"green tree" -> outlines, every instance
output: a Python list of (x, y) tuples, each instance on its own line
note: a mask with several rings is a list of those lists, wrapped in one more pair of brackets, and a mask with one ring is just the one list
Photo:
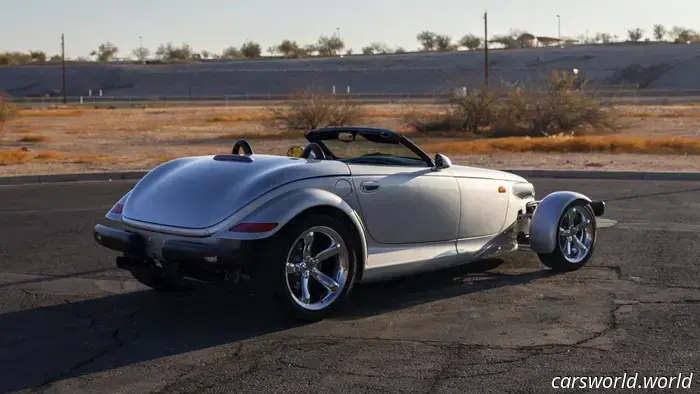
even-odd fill
[(181, 47), (177, 47), (170, 43), (165, 44), (161, 44), (158, 48), (156, 52), (156, 56), (161, 59), (169, 61), (178, 60), (189, 60), (193, 58), (194, 52), (192, 48), (189, 44), (183, 43)]
[(643, 30), (639, 28), (634, 28), (636, 29), (631, 29), (627, 31), (628, 35), (629, 41), (634, 42), (638, 42), (643, 36)]
[(252, 41), (247, 41), (241, 46), (240, 51), (244, 58), (260, 58), (262, 51), (260, 44)]
[(316, 50), (320, 56), (337, 56), (339, 52), (343, 50), (345, 46), (344, 42), (337, 36), (320, 36), (316, 44)]
[(459, 40), (459, 45), (466, 48), (470, 50), (472, 50), (476, 49), (480, 47), (482, 43), (482, 39), (479, 37), (475, 35), (471, 34), (468, 34), (464, 36)]
[(97, 50), (93, 50), (90, 54), (90, 56), (95, 56), (98, 62), (107, 62), (113, 60), (115, 56), (119, 51), (118, 47), (112, 43), (108, 41), (108, 42), (104, 43), (99, 46)]
[(656, 41), (663, 41), (667, 33), (666, 29), (663, 25), (659, 24), (655, 24), (653, 30), (654, 37)]
[(420, 43), (422, 51), (434, 51), (437, 47), (437, 42), (438, 36), (436, 33), (429, 31), (423, 31), (416, 35), (416, 40)]

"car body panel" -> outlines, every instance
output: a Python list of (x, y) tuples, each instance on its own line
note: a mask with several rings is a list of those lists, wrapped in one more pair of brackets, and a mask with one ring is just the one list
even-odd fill
[(371, 237), (379, 243), (392, 244), (426, 243), (455, 240), (457, 236), (460, 208), (460, 193), (456, 180), (449, 172), (435, 171), (425, 167), (413, 167), (354, 165), (349, 165), (363, 220)]
[(344, 175), (349, 175), (348, 166), (340, 162), (325, 162), (267, 155), (255, 155), (251, 162), (223, 161), (214, 160), (214, 156), (206, 156), (175, 160), (162, 165), (150, 172), (134, 187), (129, 198), (129, 203), (124, 208), (123, 216), (128, 219), (167, 226), (188, 229), (205, 229), (215, 225), (264, 193), (287, 183), (302, 179)]

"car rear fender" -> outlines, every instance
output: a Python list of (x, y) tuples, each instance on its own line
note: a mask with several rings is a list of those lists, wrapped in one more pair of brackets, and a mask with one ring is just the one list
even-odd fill
[(214, 235), (219, 238), (243, 240), (254, 240), (268, 238), (274, 235), (289, 222), (303, 212), (316, 207), (328, 207), (333, 208), (344, 214), (353, 225), (359, 238), (359, 243), (362, 249), (361, 254), (363, 261), (366, 261), (367, 249), (364, 228), (355, 210), (339, 196), (328, 191), (314, 188), (304, 188), (290, 191), (268, 201), (232, 225), (231, 229), (242, 223), (273, 223), (277, 224), (273, 229), (263, 232), (239, 232), (227, 230)]
[(580, 193), (568, 191), (559, 191), (547, 195), (540, 201), (532, 216), (530, 227), (529, 241), (530, 247), (534, 252), (541, 254), (551, 253), (554, 249), (556, 245), (556, 238), (560, 216), (561, 216), (567, 206), (575, 200), (583, 200), (590, 204), (592, 200), (586, 196)]
[(106, 219), (113, 221), (120, 222), (122, 221), (122, 217), (121, 213), (116, 213), (121, 211), (128, 198), (131, 193), (131, 190), (125, 194), (110, 210), (105, 216)]

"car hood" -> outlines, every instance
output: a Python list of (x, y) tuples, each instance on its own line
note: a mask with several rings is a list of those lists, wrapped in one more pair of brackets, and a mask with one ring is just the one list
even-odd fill
[(452, 165), (449, 169), (452, 174), (456, 177), (490, 179), (508, 181), (519, 183), (520, 182), (528, 182), (525, 178), (509, 172), (497, 170), (474, 167), (456, 165)]
[(137, 221), (173, 227), (193, 229), (202, 229), (210, 227), (222, 221), (261, 195), (282, 185), (298, 180), (316, 177), (350, 175), (349, 169), (344, 163), (332, 161), (321, 161), (255, 154), (250, 162), (239, 160), (215, 160), (213, 156), (190, 157), (171, 161), (156, 167), (140, 180), (131, 192), (123, 208), (123, 217)]

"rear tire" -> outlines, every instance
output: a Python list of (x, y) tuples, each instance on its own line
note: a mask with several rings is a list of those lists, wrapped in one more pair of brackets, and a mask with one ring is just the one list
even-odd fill
[(563, 211), (558, 220), (555, 240), (556, 242), (554, 249), (551, 253), (538, 255), (542, 263), (556, 272), (569, 272), (577, 270), (584, 266), (590, 259), (594, 252), (597, 233), (597, 226), (595, 214), (589, 204), (582, 200), (576, 200), (569, 204)]
[(257, 276), (253, 278), (264, 293), (273, 295), (282, 311), (292, 319), (307, 322), (315, 322), (321, 320), (341, 307), (347, 300), (355, 284), (358, 266), (356, 244), (348, 225), (331, 216), (323, 214), (312, 214), (296, 218), (261, 246), (256, 260), (258, 265)]

